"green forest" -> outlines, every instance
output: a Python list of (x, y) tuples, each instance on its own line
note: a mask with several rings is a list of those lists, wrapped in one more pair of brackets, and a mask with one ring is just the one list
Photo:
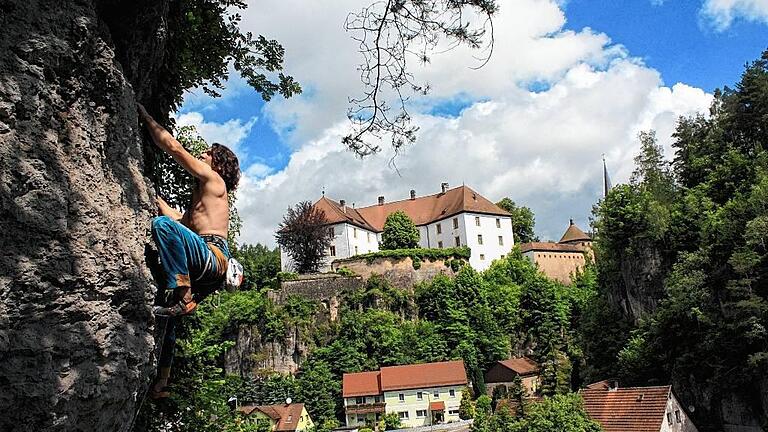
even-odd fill
[[(640, 134), (634, 172), (629, 183), (616, 186), (593, 209), (595, 259), (566, 286), (549, 280), (516, 249), (481, 274), (464, 265), (454, 277), (440, 276), (407, 290), (395, 288), (382, 278), (372, 277), (361, 290), (345, 293), (337, 322), (319, 323), (314, 318), (321, 305), (297, 296), (277, 305), (266, 296), (279, 283), (279, 253), (261, 245), (238, 247), (237, 254), (247, 269), (244, 290), (213, 294), (179, 330), (177, 356), (172, 379), (173, 397), (163, 403), (145, 402), (138, 422), (148, 430), (245, 431), (256, 426), (242, 422), (226, 403), (230, 397), (259, 404), (280, 403), (287, 397), (305, 404), (319, 430), (331, 430), (343, 417), (341, 374), (369, 370), (385, 366), (463, 358), (473, 387), (466, 394), (484, 395), (483, 373), (498, 360), (525, 354), (542, 364), (542, 401), (512, 413), (503, 409), (493, 412), (494, 399), (481, 397), (463, 413), (475, 416), (474, 431), (554, 431), (599, 431), (599, 426), (585, 417), (577, 390), (587, 383), (616, 377), (622, 386), (672, 384), (683, 404), (697, 408), (691, 415), (700, 431), (721, 430), (720, 404), (727, 394), (753, 403), (765, 423), (767, 414), (760, 411), (761, 388), (768, 373), (768, 132), (768, 52), (746, 67), (739, 83), (716, 92), (709, 114), (680, 119), (673, 140), (674, 154), (665, 155), (652, 130)], [(260, 371), (253, 379), (223, 373), (223, 356), (242, 325), (257, 326), (263, 340), (281, 342), (293, 330), (311, 347), (296, 376), (288, 376)]]

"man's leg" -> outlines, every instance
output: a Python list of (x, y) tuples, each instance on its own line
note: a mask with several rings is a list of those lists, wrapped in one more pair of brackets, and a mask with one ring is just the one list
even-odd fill
[(168, 307), (155, 307), (155, 315), (174, 316), (188, 314), (194, 311), (197, 305), (192, 296), (192, 290), (190, 276), (190, 269), (195, 268), (201, 268), (209, 252), (205, 242), (196, 234), (178, 222), (166, 216), (161, 216), (152, 220), (152, 233), (160, 255), (161, 262), (166, 274), (166, 289), (174, 289), (174, 304)]
[(175, 352), (175, 342), (176, 340), (175, 329), (177, 318), (168, 316), (165, 320), (161, 351), (158, 360), (158, 373), (150, 391), (150, 397), (157, 399), (169, 397), (170, 395), (166, 387), (167, 387)]

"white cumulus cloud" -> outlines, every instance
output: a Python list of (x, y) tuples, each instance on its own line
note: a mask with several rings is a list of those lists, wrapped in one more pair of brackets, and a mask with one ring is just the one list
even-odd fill
[(715, 30), (722, 31), (728, 28), (736, 18), (742, 18), (747, 20), (768, 23), (768, 0), (706, 0), (702, 8), (701, 13), (713, 26)]
[(239, 119), (232, 119), (222, 123), (206, 121), (203, 114), (198, 112), (188, 112), (175, 117), (177, 126), (194, 126), (200, 136), (210, 144), (215, 142), (225, 145), (237, 153), (243, 161), (247, 155), (247, 151), (242, 145), (244, 140), (248, 135), (258, 119), (253, 117), (246, 121)]
[[(602, 154), (606, 155), (614, 183), (627, 180), (632, 169), (632, 159), (640, 148), (635, 135), (642, 130), (655, 129), (662, 144), (668, 149), (677, 117), (707, 111), (712, 95), (681, 83), (665, 87), (658, 72), (641, 63), (607, 35), (587, 28), (576, 31), (563, 29), (566, 19), (560, 2), (552, 0), (523, 0), (503, 3), (495, 24), (496, 43), (492, 60), (479, 71), (468, 68), (477, 64), (470, 49), (461, 48), (433, 57), (432, 62), (412, 68), (417, 81), (428, 81), (435, 91), (411, 113), (420, 129), (417, 143), (396, 158), (397, 172), (389, 164), (392, 155), (386, 152), (360, 161), (342, 147), (340, 140), (349, 130), (346, 118), (347, 98), (361, 93), (356, 45), (341, 28), (348, 12), (359, 9), (370, 1), (301, 2), (297, 0), (266, 0), (244, 14), (244, 29), (278, 39), (286, 49), (286, 70), (301, 82), (306, 92), (298, 97), (270, 102), (264, 112), (293, 149), (287, 167), (274, 171), (263, 165), (247, 169), (238, 196), (238, 208), (244, 223), (240, 242), (274, 244), (274, 232), (287, 207), (303, 200), (318, 200), (323, 190), (331, 199), (343, 199), (358, 206), (374, 204), (380, 194), (388, 201), (406, 198), (411, 188), (421, 195), (436, 193), (444, 180), (454, 187), (464, 183), (494, 201), (506, 196), (533, 209), (537, 217), (537, 232), (545, 239), (558, 239), (571, 217), (585, 230), (592, 206), (601, 195)], [(470, 100), (469, 106), (453, 118), (428, 115), (430, 105), (460, 95)], [(529, 83), (544, 83), (544, 91), (530, 92)]]

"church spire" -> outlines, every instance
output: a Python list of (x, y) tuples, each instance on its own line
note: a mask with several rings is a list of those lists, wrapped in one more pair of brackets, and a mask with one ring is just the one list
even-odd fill
[(611, 185), (610, 179), (608, 174), (605, 156), (603, 153), (602, 158), (604, 167), (603, 180), (604, 193), (604, 197), (606, 197), (612, 186)]

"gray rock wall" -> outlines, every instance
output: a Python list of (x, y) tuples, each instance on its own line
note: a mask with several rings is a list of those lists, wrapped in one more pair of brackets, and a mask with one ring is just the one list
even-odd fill
[(144, 156), (138, 130), (133, 90), (117, 62), (107, 32), (92, 1), (1, 0), (0, 5), (0, 385), (0, 431), (105, 431), (126, 430), (153, 373), (151, 300), (154, 294), (150, 287), (143, 255), (153, 209), (151, 188), (144, 176)]

